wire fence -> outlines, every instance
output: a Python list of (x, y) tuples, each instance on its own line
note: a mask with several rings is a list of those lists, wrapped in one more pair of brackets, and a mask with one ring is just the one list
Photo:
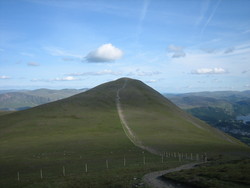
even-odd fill
[(112, 157), (112, 156), (105, 158), (101, 157), (101, 155), (99, 159), (92, 159), (84, 160), (80, 155), (79, 160), (65, 160), (64, 162), (60, 162), (56, 164), (51, 165), (47, 164), (43, 166), (44, 165), (38, 165), (21, 169), (16, 171), (16, 175), (12, 174), (12, 176), (8, 178), (18, 182), (27, 181), (37, 179), (43, 180), (46, 179), (52, 179), (58, 177), (64, 177), (78, 175), (89, 174), (93, 173), (102, 172), (106, 170), (118, 169), (125, 168), (133, 166), (144, 166), (157, 164), (158, 165), (163, 164), (167, 164), (172, 162), (185, 163), (197, 161), (198, 162), (207, 162), (207, 154), (193, 153), (171, 152), (165, 152), (160, 156), (147, 155), (143, 153), (141, 155), (133, 156)]

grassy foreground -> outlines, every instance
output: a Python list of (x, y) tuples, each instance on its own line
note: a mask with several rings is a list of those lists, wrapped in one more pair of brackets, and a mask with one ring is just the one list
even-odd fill
[(246, 188), (250, 186), (250, 159), (233, 160), (227, 161), (223, 160), (213, 161), (209, 163), (201, 165), (193, 169), (185, 170), (178, 172), (171, 173), (164, 175), (165, 178), (179, 182), (189, 185), (193, 187), (204, 188), (211, 188), (209, 187), (218, 188)]

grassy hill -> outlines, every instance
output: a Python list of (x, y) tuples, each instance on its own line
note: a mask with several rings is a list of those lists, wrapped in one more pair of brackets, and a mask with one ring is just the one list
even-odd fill
[[(156, 164), (155, 160), (160, 161), (159, 156), (151, 154), (134, 145), (125, 134), (117, 110), (117, 92), (120, 88), (120, 101), (127, 123), (143, 145), (156, 150), (160, 153), (165, 151), (188, 152), (208, 152), (212, 153), (221, 152), (247, 152), (249, 148), (237, 140), (213, 128), (184, 112), (157, 92), (140, 81), (124, 78), (115, 81), (103, 84), (92, 89), (65, 99), (42, 105), (26, 110), (0, 116), (0, 186), (43, 187), (83, 187), (97, 187), (130, 185), (133, 176), (142, 175), (148, 171), (160, 169), (167, 166)], [(151, 166), (143, 167), (142, 156), (147, 157), (147, 163), (152, 160)], [(43, 169), (45, 180), (39, 180), (39, 169)], [(62, 168), (66, 168), (67, 178), (62, 176)], [(85, 164), (88, 164), (88, 176), (83, 174), (85, 170)], [(21, 174), (22, 182), (17, 181), (17, 173)], [(107, 163), (112, 170), (104, 172)], [(123, 166), (125, 157), (127, 166)], [(169, 166), (178, 164), (169, 162)], [(78, 174), (77, 178), (72, 174)]]

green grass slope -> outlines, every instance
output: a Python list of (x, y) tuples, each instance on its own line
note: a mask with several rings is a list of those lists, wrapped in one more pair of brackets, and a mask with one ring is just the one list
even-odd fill
[(187, 151), (200, 152), (225, 152), (249, 149), (245, 145), (232, 137), (215, 129), (203, 122), (189, 115), (180, 109), (160, 94), (151, 88), (139, 81), (127, 79), (125, 88), (120, 93), (122, 106), (128, 123), (131, 128), (137, 136), (145, 145), (162, 152), (167, 151), (182, 151), (189, 152)]
[[(123, 87), (126, 81), (126, 87), (120, 91), (121, 103), (127, 120), (132, 129), (145, 145), (153, 147), (159, 151), (193, 151), (232, 150), (245, 150), (244, 144), (214, 129), (202, 122), (186, 114), (154, 90), (137, 80), (125, 78), (103, 84), (85, 92), (65, 99), (35, 107), (27, 110), (15, 112), (0, 116), (0, 187), (62, 187), (69, 184), (65, 187), (76, 187), (71, 179), (61, 179), (63, 165), (66, 169), (67, 175), (77, 173), (81, 179), (87, 162), (89, 171), (95, 174), (80, 180), (79, 188), (85, 183), (95, 178), (99, 180), (91, 181), (88, 187), (104, 187), (103, 182), (110, 184), (117, 179), (124, 179), (118, 184), (127, 186), (126, 181), (132, 179), (135, 173), (151, 170), (140, 166), (142, 162), (142, 150), (132, 144), (124, 132), (118, 114), (116, 104), (117, 90)], [(109, 178), (103, 175), (107, 159), (110, 163), (109, 167), (115, 170), (109, 172)], [(125, 155), (127, 164), (134, 164), (131, 168), (120, 170), (123, 165)], [(160, 160), (158, 156), (145, 152), (148, 163), (149, 158)], [(46, 180), (38, 181), (40, 169), (42, 169)], [(22, 179), (21, 183), (17, 183), (17, 172), (19, 172)], [(224, 137), (230, 138), (234, 143), (228, 142)]]
[(99, 86), (91, 90), (66, 99), (43, 105), (27, 110), (0, 116), (0, 167), (1, 165), (0, 179), (4, 182), (9, 183), (16, 175), (17, 171), (32, 176), (38, 172), (40, 168), (45, 168), (44, 171), (52, 174), (61, 174), (61, 170), (63, 165), (76, 171), (84, 172), (84, 164), (88, 163), (90, 171), (97, 168), (105, 169), (105, 159), (115, 160), (118, 157), (122, 166), (124, 154), (128, 160), (134, 156), (141, 156), (141, 150), (133, 145), (126, 136), (123, 131), (116, 109), (115, 99), (117, 89), (120, 83), (114, 82)]

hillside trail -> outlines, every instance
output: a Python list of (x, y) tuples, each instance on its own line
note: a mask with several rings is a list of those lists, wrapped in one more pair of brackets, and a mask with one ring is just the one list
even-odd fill
[(151, 153), (158, 155), (160, 155), (161, 154), (154, 149), (143, 145), (142, 141), (139, 139), (129, 126), (127, 121), (125, 117), (124, 110), (123, 112), (122, 106), (120, 100), (120, 94), (121, 90), (125, 89), (126, 85), (127, 87), (127, 81), (129, 80), (125, 80), (123, 86), (117, 90), (116, 101), (117, 110), (122, 126), (124, 131), (126, 135), (133, 144), (138, 147)]
[(176, 168), (160, 171), (152, 172), (147, 174), (143, 176), (142, 181), (148, 186), (154, 188), (188, 188), (191, 186), (182, 185), (178, 183), (176, 183), (170, 180), (164, 179), (160, 176), (162, 176), (169, 173), (173, 172), (182, 171), (180, 170), (190, 169), (196, 167), (194, 166), (202, 163), (200, 162), (201, 163), (196, 162), (198, 163), (191, 163), (180, 166)]

